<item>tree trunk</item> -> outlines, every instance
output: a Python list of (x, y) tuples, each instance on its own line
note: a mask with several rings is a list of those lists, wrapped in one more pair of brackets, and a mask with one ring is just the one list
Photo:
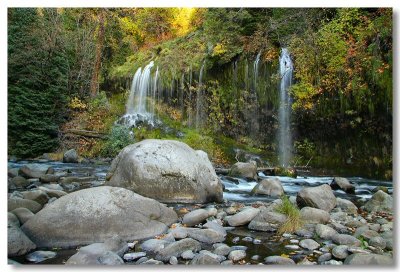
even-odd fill
[(104, 13), (101, 9), (98, 16), (99, 22), (99, 23), (97, 39), (96, 48), (96, 53), (94, 66), (90, 87), (90, 93), (93, 98), (97, 95), (98, 91), (99, 82), (98, 81), (100, 71), (101, 63), (102, 51), (104, 40)]

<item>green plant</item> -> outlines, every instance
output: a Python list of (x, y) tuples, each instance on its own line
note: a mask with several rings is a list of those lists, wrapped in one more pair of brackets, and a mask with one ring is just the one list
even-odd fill
[(112, 126), (111, 132), (106, 142), (102, 151), (102, 155), (105, 156), (112, 156), (110, 157), (116, 156), (121, 149), (130, 144), (134, 143), (134, 138), (130, 130), (126, 127), (118, 125), (117, 125), (113, 127)]
[(281, 196), (282, 203), (278, 205), (275, 209), (275, 211), (283, 214), (287, 216), (287, 218), (286, 222), (281, 225), (276, 233), (280, 234), (287, 233), (285, 232), (291, 233), (302, 227), (303, 223), (304, 224), (302, 220), (301, 221), (300, 211), (289, 199), (286, 195)]
[(89, 108), (90, 110), (103, 109), (108, 109), (110, 108), (110, 104), (104, 91), (100, 91), (89, 103)]

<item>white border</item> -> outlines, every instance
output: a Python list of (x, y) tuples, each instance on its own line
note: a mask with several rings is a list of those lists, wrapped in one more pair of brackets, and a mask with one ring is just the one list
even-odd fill
[[(247, 0), (173, 0), (155, 0), (137, 1), (121, 0), (117, 1), (103, 0), (68, 0), (0, 0), (0, 35), (1, 39), (0, 60), (0, 80), (2, 96), (0, 100), (1, 136), (0, 146), (1, 192), (2, 199), (0, 203), (1, 207), (1, 246), (0, 271), (16, 271), (26, 270), (47, 271), (72, 269), (71, 267), (61, 266), (25, 266), (18, 268), (7, 265), (7, 230), (6, 226), (7, 218), (7, 205), (6, 201), (7, 187), (6, 183), (7, 167), (7, 71), (7, 7), (151, 7), (155, 6), (164, 7), (300, 7), (393, 7), (394, 21), (393, 44), (394, 59), (393, 76), (394, 83), (393, 90), (394, 95), (393, 132), (394, 149), (393, 154), (393, 183), (397, 183), (399, 176), (399, 154), (398, 150), (399, 128), (399, 96), (397, 92), (399, 85), (398, 81), (399, 75), (398, 65), (399, 39), (399, 0), (382, 0), (378, 1), (368, 0), (357, 0), (317, 1), (309, 0), (269, 1)], [(375, 266), (365, 267), (336, 267), (320, 266), (314, 267), (296, 266), (291, 268), (287, 267), (253, 266), (213, 267), (197, 267), (191, 266), (190, 271), (227, 270), (231, 271), (256, 270), (279, 270), (283, 271), (294, 270), (328, 270), (335, 271), (339, 269), (346, 270), (388, 270), (388, 268)], [(165, 266), (149, 267), (125, 266), (120, 268), (114, 267), (88, 267), (72, 268), (76, 271), (121, 270), (151, 270), (158, 271), (159, 269), (172, 271), (179, 270), (185, 271), (190, 268), (186, 266), (179, 267)], [(399, 253), (397, 239), (399, 232), (397, 225), (398, 205), (400, 201), (396, 200), (398, 194), (397, 184), (394, 184), (394, 197), (396, 206), (395, 215), (395, 239), (394, 260), (397, 268), (399, 261)]]

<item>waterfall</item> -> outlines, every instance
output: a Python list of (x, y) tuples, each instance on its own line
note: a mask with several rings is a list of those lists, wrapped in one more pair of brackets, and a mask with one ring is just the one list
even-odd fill
[(146, 121), (152, 125), (154, 125), (154, 117), (153, 119), (154, 111), (154, 105), (149, 109), (147, 98), (149, 96), (154, 98), (154, 88), (152, 93), (151, 84), (151, 68), (155, 65), (152, 60), (144, 69), (140, 68), (137, 70), (133, 78), (128, 99), (126, 105), (126, 113), (120, 120), (116, 121), (129, 127), (134, 126), (140, 121)]
[(152, 60), (144, 69), (142, 74), (141, 74), (139, 86), (139, 90), (137, 103), (135, 108), (135, 112), (137, 113), (144, 114), (148, 113), (146, 105), (147, 105), (146, 101), (146, 97), (147, 97), (150, 85), (151, 78), (150, 75), (152, 66), (153, 67), (154, 63)]
[(291, 159), (292, 144), (292, 140), (290, 128), (291, 103), (291, 99), (288, 90), (292, 83), (293, 64), (290, 57), (288, 50), (286, 48), (282, 48), (281, 55), (279, 59), (280, 67), (280, 75), (281, 79), (280, 84), (280, 100), (278, 121), (279, 123), (279, 132), (278, 136), (279, 148), (279, 161), (280, 165), (284, 167), (288, 167)]
[(203, 120), (202, 121), (203, 117), (203, 93), (202, 82), (203, 74), (205, 63), (205, 61), (204, 61), (201, 67), (199, 75), (198, 88), (197, 92), (196, 111), (196, 129), (198, 129), (201, 127)]
[(256, 93), (257, 90), (257, 85), (258, 71), (259, 63), (261, 54), (261, 50), (257, 55), (253, 65), (254, 75), (254, 89)]
[(157, 101), (157, 97), (156, 94), (158, 91), (158, 85), (159, 69), (157, 65), (155, 76), (154, 74), (154, 78), (153, 83), (152, 102), (152, 106), (151, 115), (153, 120), (154, 120), (155, 110), (155, 105)]
[(126, 113), (129, 114), (133, 114), (135, 111), (134, 106), (135, 100), (134, 102), (135, 96), (135, 89), (136, 91), (139, 87), (140, 80), (141, 74), (141, 66), (136, 72), (132, 80), (129, 96), (126, 105)]

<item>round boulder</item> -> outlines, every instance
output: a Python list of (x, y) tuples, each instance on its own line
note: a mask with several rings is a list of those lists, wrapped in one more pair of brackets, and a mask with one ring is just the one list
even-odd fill
[(355, 194), (355, 189), (354, 185), (351, 184), (347, 178), (339, 177), (334, 177), (334, 178), (331, 184), (330, 185), (333, 190), (342, 190), (346, 192), (346, 193)]
[(269, 179), (264, 179), (259, 182), (252, 190), (251, 194), (256, 195), (257, 195), (280, 196), (284, 194), (284, 190), (279, 179), (277, 178), (267, 178)]
[(240, 177), (253, 180), (257, 180), (258, 176), (257, 173), (257, 165), (255, 161), (245, 162), (238, 162), (236, 163), (232, 166), (229, 174), (232, 176)]
[(223, 193), (222, 184), (215, 172), (205, 152), (194, 150), (184, 143), (171, 140), (160, 140), (148, 139), (126, 147), (122, 150), (112, 163), (110, 171), (107, 175), (106, 185), (121, 187), (130, 189), (144, 196), (152, 198), (167, 203), (196, 203), (221, 202)]
[(370, 211), (368, 212), (385, 211), (392, 211), (393, 207), (393, 197), (386, 193), (380, 190), (374, 194), (368, 202), (364, 205), (365, 210)]
[(63, 162), (66, 163), (78, 163), (79, 159), (78, 155), (75, 149), (71, 149), (67, 151), (66, 151), (63, 156)]
[(296, 200), (299, 207), (304, 207), (308, 206), (324, 210), (330, 212), (336, 205), (336, 198), (334, 195), (330, 186), (326, 184), (315, 187), (304, 188), (298, 192)]
[(177, 221), (177, 215), (173, 210), (158, 202), (152, 199), (146, 198), (126, 189), (103, 186), (77, 191), (60, 198), (44, 208), (22, 226), (23, 231), (40, 247), (70, 247), (104, 241), (116, 234), (126, 240), (137, 240), (155, 236), (165, 232), (171, 224)]

